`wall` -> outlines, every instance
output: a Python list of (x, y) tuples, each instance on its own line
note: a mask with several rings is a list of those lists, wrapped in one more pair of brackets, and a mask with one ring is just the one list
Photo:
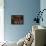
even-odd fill
[(3, 42), (4, 40), (4, 0), (0, 0), (0, 42)]
[[(40, 7), (40, 0), (4, 0), (4, 31), (5, 29), (4, 33), (5, 37), (4, 36), (5, 40), (10, 41), (17, 41), (21, 38), (23, 37), (31, 30), (34, 17), (36, 17), (36, 16), (35, 12), (39, 11)], [(11, 22), (11, 15), (24, 15), (24, 24), (22, 25), (12, 25)]]
[[(43, 19), (43, 22), (41, 21), (40, 25), (46, 26), (46, 19), (45, 21), (46, 17), (46, 10), (43, 12), (43, 17), (42, 15)], [(46, 4), (46, 0), (41, 0), (40, 3), (41, 1), (40, 6), (41, 11), (44, 9), (46, 9)]]

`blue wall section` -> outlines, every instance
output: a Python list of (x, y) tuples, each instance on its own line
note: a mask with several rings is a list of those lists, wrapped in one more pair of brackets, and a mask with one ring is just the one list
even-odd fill
[[(32, 20), (33, 22), (34, 17), (36, 17), (35, 11), (36, 12), (39, 8), (40, 10), (40, 0), (5, 0), (4, 3), (5, 1), (4, 6), (5, 4), (4, 11), (4, 20), (5, 24), (4, 22), (5, 26), (4, 24), (5, 28), (4, 26), (5, 30), (4, 28), (5, 32), (4, 31), (5, 38), (4, 36), (5, 40), (10, 41), (17, 41), (21, 38), (25, 36), (31, 29), (32, 25)], [(24, 15), (24, 24), (22, 25), (12, 25), (11, 22), (11, 15)]]

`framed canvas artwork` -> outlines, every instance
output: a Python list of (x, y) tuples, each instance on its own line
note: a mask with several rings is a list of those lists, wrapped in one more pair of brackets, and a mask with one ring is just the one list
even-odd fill
[(17, 25), (21, 24), (24, 24), (24, 16), (22, 15), (12, 15), (11, 18), (11, 24), (19, 24)]

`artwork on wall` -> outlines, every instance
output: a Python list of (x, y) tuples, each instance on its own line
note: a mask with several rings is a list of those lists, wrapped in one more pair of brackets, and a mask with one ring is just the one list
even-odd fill
[(17, 25), (21, 24), (24, 24), (24, 16), (22, 15), (11, 15), (11, 24), (19, 24)]
[(44, 21), (43, 16), (43, 12), (45, 15), (44, 11), (46, 11), (46, 9), (42, 9), (44, 10), (38, 12), (36, 17), (35, 17), (33, 21), (36, 21), (36, 23), (40, 23), (40, 19), (42, 22)]

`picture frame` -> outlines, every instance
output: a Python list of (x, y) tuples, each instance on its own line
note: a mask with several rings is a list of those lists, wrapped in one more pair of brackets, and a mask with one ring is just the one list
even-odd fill
[(20, 25), (24, 24), (24, 15), (11, 15), (11, 24)]

